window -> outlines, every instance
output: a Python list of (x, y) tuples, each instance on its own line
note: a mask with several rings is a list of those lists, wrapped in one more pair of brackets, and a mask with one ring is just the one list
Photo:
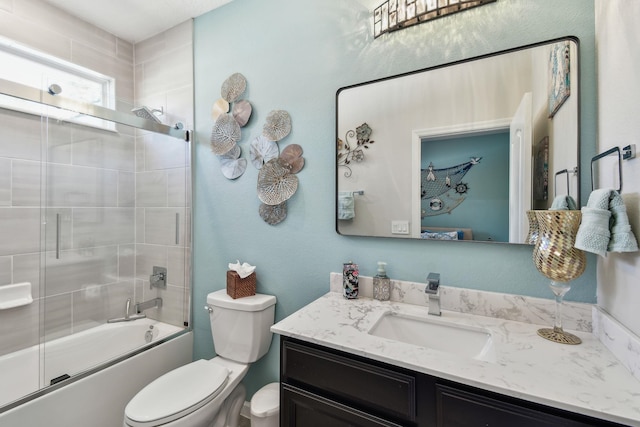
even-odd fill
[[(77, 65), (20, 45), (8, 39), (0, 38), (0, 78), (41, 90), (47, 91), (50, 85), (57, 84), (62, 88), (61, 96), (80, 102), (110, 108), (115, 108), (115, 79)], [(54, 108), (43, 109), (21, 100), (4, 96), (0, 100), (0, 107), (12, 109), (34, 114), (48, 114), (62, 120), (67, 120), (104, 128), (113, 128), (101, 120)]]

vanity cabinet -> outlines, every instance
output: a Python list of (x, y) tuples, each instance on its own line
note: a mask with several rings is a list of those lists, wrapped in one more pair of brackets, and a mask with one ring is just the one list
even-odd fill
[(287, 337), (281, 336), (281, 427), (339, 427), (344, 426), (361, 427), (392, 426), (467, 427), (471, 426), (510, 427), (514, 426), (523, 427), (611, 427), (620, 425), (587, 417), (440, 379), (432, 376), (416, 372)]

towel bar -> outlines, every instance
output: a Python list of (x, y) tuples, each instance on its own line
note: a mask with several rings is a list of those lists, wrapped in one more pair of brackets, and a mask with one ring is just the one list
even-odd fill
[(567, 196), (570, 196), (570, 188), (569, 175), (570, 173), (577, 174), (577, 166), (572, 169), (573, 170), (564, 169), (559, 171), (555, 173), (554, 180), (554, 196), (558, 196), (557, 185), (557, 179), (558, 175), (565, 174), (566, 174), (566, 178)]
[(617, 152), (618, 158), (618, 169), (619, 183), (619, 187), (617, 191), (620, 193), (622, 189), (622, 161), (620, 148), (616, 146), (606, 151), (595, 156), (591, 160), (591, 186), (592, 192), (595, 188), (594, 179), (594, 166), (593, 168), (594, 163), (602, 158)]

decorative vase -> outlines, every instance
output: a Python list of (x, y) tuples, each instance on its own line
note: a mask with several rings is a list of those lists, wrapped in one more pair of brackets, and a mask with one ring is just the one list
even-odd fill
[(558, 343), (571, 344), (580, 344), (581, 340), (577, 336), (563, 331), (561, 309), (564, 296), (570, 289), (570, 281), (575, 279), (583, 273), (586, 267), (586, 257), (584, 252), (574, 247), (575, 239), (581, 220), (581, 210), (539, 210), (533, 212), (537, 223), (538, 231), (533, 252), (533, 260), (536, 267), (542, 274), (551, 280), (550, 287), (555, 296), (556, 304), (555, 319), (553, 329), (545, 328), (538, 330), (538, 334), (544, 338)]
[(534, 245), (538, 237), (539, 229), (537, 219), (535, 213), (537, 212), (532, 210), (526, 212), (528, 221), (529, 229), (527, 237), (525, 243), (528, 244)]

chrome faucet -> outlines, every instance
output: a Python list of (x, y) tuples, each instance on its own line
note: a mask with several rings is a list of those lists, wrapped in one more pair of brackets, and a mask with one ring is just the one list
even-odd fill
[(144, 318), (147, 316), (143, 314), (138, 314), (131, 316), (130, 313), (131, 298), (128, 298), (125, 305), (125, 312), (124, 317), (115, 318), (109, 319), (106, 321), (109, 323), (113, 323), (131, 321), (139, 319)]
[(428, 314), (430, 315), (441, 316), (439, 288), (440, 284), (440, 274), (436, 273), (429, 273), (427, 280), (427, 284), (425, 288), (425, 293), (428, 294), (429, 305), (429, 309)]
[(138, 303), (135, 304), (135, 312), (139, 314), (143, 312), (145, 310), (152, 308), (161, 308), (163, 304), (162, 298), (158, 297), (144, 302)]

